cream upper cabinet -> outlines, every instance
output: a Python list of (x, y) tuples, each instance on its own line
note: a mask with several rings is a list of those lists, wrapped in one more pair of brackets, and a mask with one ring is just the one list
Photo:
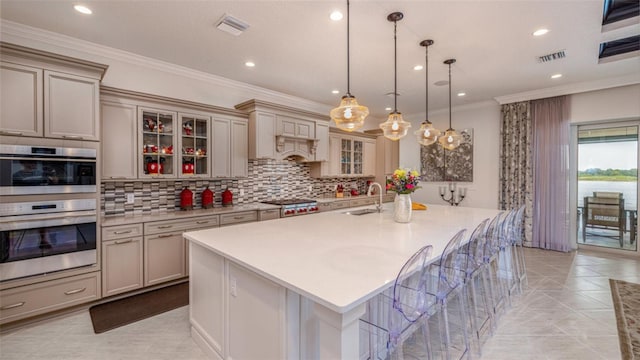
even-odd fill
[(212, 134), (213, 144), (213, 177), (246, 177), (248, 173), (248, 122), (244, 119), (234, 119), (214, 117)]
[(0, 133), (8, 135), (37, 136), (43, 136), (43, 102), (42, 98), (43, 94), (43, 70), (38, 68), (3, 62), (0, 62), (0, 91)]
[(357, 133), (348, 133), (332, 128), (331, 128), (328, 135), (329, 140), (327, 152), (328, 160), (323, 162), (315, 163), (311, 166), (311, 177), (372, 177), (375, 175), (376, 143), (375, 136)]
[(376, 143), (375, 171), (376, 181), (383, 185), (386, 181), (386, 177), (392, 174), (399, 166), (399, 142), (388, 139), (383, 136), (380, 129), (366, 131), (365, 133), (377, 136)]
[(376, 173), (376, 140), (371, 139), (367, 139), (363, 141), (363, 175), (373, 177)]
[(231, 153), (230, 155), (231, 147), (231, 120), (222, 118), (214, 118), (212, 128), (213, 149), (212, 160), (213, 164), (212, 168), (214, 177), (231, 177)]
[(231, 173), (232, 177), (248, 177), (248, 122), (245, 120), (233, 120), (231, 126)]
[(123, 103), (116, 100), (111, 101), (107, 100), (103, 100), (101, 104), (101, 127), (102, 139), (101, 143), (102, 151), (102, 179), (137, 179), (137, 156), (139, 152), (137, 145), (137, 107), (134, 105)]
[(140, 178), (176, 178), (178, 175), (177, 162), (177, 158), (181, 153), (177, 148), (176, 134), (180, 134), (179, 125), (177, 119), (177, 113), (172, 111), (143, 107), (138, 107), (138, 121), (139, 145), (137, 151), (139, 155), (138, 164), (138, 173)]
[(45, 137), (100, 141), (99, 128), (99, 81), (95, 79), (44, 70), (44, 110), (45, 116), (44, 129)]
[(100, 81), (108, 66), (104, 65), (5, 43), (0, 43), (1, 72), (0, 103), (0, 134), (6, 135), (100, 141)]
[(316, 122), (316, 137), (318, 140), (318, 142), (315, 154), (315, 161), (329, 161), (329, 127), (328, 123)]
[(211, 152), (209, 130), (211, 120), (210, 116), (179, 113), (178, 132), (180, 133), (178, 147), (176, 154), (180, 154), (178, 163), (179, 169), (178, 168), (179, 177), (186, 178), (209, 178), (211, 165), (210, 156)]

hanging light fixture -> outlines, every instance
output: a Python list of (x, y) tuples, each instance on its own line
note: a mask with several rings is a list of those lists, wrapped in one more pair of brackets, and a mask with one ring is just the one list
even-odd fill
[(339, 106), (331, 110), (330, 116), (334, 121), (339, 129), (351, 132), (361, 128), (364, 124), (364, 120), (369, 113), (369, 109), (365, 106), (359, 105), (355, 97), (350, 92), (350, 80), (349, 41), (349, 0), (347, 0), (347, 93), (342, 98)]
[(406, 135), (411, 125), (410, 123), (403, 120), (402, 115), (397, 109), (397, 38), (396, 34), (397, 30), (397, 22), (403, 18), (403, 14), (400, 12), (395, 12), (388, 15), (387, 20), (393, 22), (394, 22), (394, 111), (390, 113), (387, 121), (379, 125), (379, 126), (383, 131), (384, 136), (394, 141), (398, 140)]
[(428, 119), (428, 84), (429, 86), (428, 77), (428, 47), (435, 42), (432, 40), (424, 40), (419, 44), (425, 47), (425, 64), (426, 62), (425, 71), (425, 121), (421, 125), (420, 129), (414, 132), (417, 138), (418, 143), (425, 146), (431, 145), (437, 141), (438, 137), (441, 133), (438, 129), (434, 128), (432, 123)]
[(449, 66), (449, 127), (444, 134), (440, 137), (438, 141), (445, 149), (449, 150), (453, 150), (457, 148), (462, 142), (462, 136), (455, 131), (452, 127), (451, 122), (452, 115), (451, 114), (451, 79), (451, 65), (457, 61), (454, 59), (448, 59), (443, 62)]

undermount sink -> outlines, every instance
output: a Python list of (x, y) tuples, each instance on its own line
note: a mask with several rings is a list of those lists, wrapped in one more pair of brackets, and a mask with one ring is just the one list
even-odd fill
[(350, 211), (345, 212), (345, 214), (352, 215), (361, 215), (373, 213), (377, 213), (378, 211), (377, 209), (365, 208), (367, 209), (363, 209)]

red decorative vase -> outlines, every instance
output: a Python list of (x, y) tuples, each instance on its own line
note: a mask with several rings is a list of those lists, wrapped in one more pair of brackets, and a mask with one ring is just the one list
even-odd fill
[(222, 194), (222, 205), (225, 206), (232, 206), (233, 204), (233, 195), (231, 191), (227, 188)]
[(192, 210), (193, 208), (193, 192), (188, 189), (189, 188), (185, 186), (185, 188), (181, 191), (180, 198), (180, 206), (181, 210)]
[(214, 206), (214, 193), (209, 189), (208, 185), (204, 191), (203, 191), (201, 195), (202, 201), (202, 206), (204, 209), (213, 208)]

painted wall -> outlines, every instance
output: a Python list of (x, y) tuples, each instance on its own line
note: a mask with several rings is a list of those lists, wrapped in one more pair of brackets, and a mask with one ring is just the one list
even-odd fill
[[(498, 205), (498, 191), (499, 165), (497, 160), (499, 155), (500, 107), (495, 101), (454, 108), (452, 115), (452, 124), (455, 129), (473, 128), (474, 136), (474, 167), (473, 182), (467, 183), (457, 183), (458, 187), (462, 186), (467, 188), (467, 196), (459, 206), (486, 208), (496, 209)], [(412, 122), (411, 134), (400, 140), (400, 163), (401, 167), (420, 169), (420, 147), (413, 135), (413, 131), (417, 130), (424, 119), (423, 114), (418, 118), (406, 119)], [(439, 196), (438, 187), (449, 184), (442, 182), (421, 182), (422, 189), (415, 192), (412, 198), (419, 202), (434, 204), (446, 204)], [(434, 126), (442, 131), (448, 129), (448, 108), (431, 114), (430, 119)]]

